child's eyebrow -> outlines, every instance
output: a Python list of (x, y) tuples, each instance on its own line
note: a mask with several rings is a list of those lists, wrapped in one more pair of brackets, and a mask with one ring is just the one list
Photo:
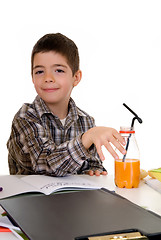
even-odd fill
[[(53, 64), (52, 67), (62, 67), (67, 68), (67, 66), (63, 64)], [(37, 68), (46, 68), (42, 65), (37, 65), (33, 67), (33, 70)]]
[(53, 67), (62, 67), (67, 68), (67, 66), (62, 64), (54, 64)]
[(45, 67), (41, 65), (37, 65), (33, 67), (33, 70), (37, 68), (43, 68)]

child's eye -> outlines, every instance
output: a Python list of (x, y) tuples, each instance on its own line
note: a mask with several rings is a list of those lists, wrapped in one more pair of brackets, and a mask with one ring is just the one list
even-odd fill
[(64, 73), (65, 72), (61, 69), (57, 69), (56, 72), (60, 73)]
[(35, 74), (38, 75), (43, 73), (43, 70), (38, 70), (40, 71), (36, 71)]

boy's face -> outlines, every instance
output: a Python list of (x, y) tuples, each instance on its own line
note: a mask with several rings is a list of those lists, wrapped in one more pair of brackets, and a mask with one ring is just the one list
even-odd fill
[(77, 85), (81, 79), (81, 73), (80, 69), (73, 77), (72, 71), (67, 62), (66, 58), (60, 54), (53, 51), (49, 51), (51, 52), (42, 52), (35, 54), (33, 64), (33, 72), (32, 79), (36, 90), (38, 94), (46, 103), (49, 108), (54, 105), (57, 104), (60, 106), (66, 105), (67, 106), (73, 87)]

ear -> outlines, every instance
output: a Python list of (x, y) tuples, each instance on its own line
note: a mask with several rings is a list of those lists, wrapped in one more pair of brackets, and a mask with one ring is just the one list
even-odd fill
[(80, 81), (81, 81), (82, 75), (82, 74), (81, 70), (79, 70), (75, 73), (74, 78), (73, 87), (77, 86)]

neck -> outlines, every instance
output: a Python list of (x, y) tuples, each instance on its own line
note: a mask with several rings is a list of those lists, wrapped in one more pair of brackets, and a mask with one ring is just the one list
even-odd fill
[(68, 104), (69, 102), (61, 104), (60, 103), (58, 104), (54, 104), (46, 103), (46, 104), (52, 113), (60, 119), (62, 119), (66, 118), (66, 117), (68, 113)]

